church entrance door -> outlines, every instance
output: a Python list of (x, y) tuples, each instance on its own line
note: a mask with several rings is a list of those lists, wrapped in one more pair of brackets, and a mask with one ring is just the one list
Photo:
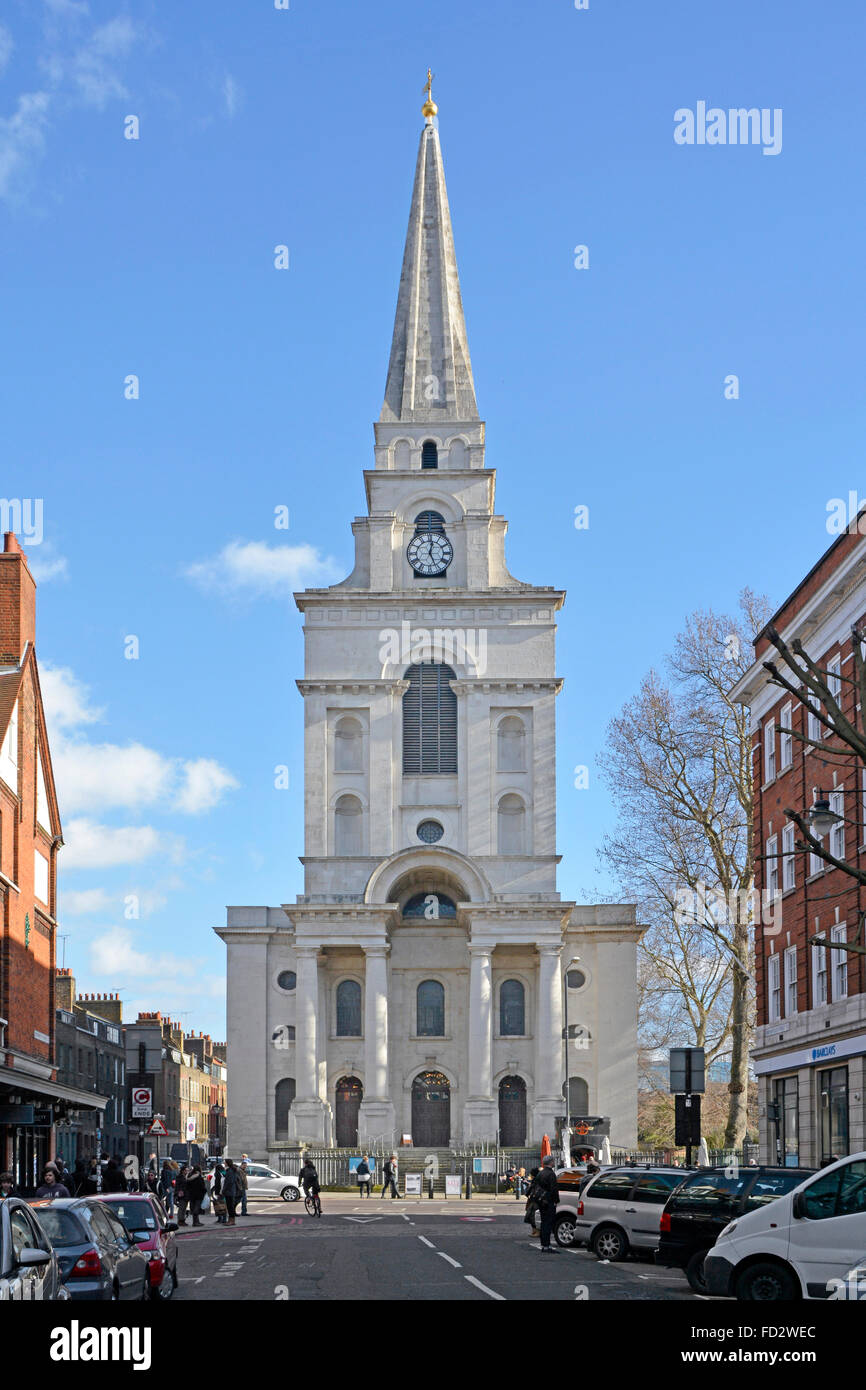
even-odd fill
[(363, 1087), (358, 1078), (344, 1076), (339, 1079), (336, 1085), (336, 1101), (335, 1112), (336, 1146), (346, 1148), (356, 1148), (358, 1144), (358, 1127), (360, 1106), (363, 1096)]
[(450, 1083), (443, 1073), (430, 1071), (419, 1074), (414, 1080), (412, 1090), (412, 1137), (414, 1146), (428, 1148), (447, 1147), (450, 1136)]
[(526, 1141), (526, 1084), (520, 1076), (512, 1075), (503, 1078), (499, 1087), (499, 1114), (500, 1142), (503, 1147), (523, 1147)]

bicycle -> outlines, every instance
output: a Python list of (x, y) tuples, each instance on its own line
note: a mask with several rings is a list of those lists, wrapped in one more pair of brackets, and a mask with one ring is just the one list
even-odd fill
[(305, 1208), (308, 1215), (321, 1217), (322, 1214), (320, 1196), (318, 1191), (311, 1191), (306, 1193), (305, 1198)]

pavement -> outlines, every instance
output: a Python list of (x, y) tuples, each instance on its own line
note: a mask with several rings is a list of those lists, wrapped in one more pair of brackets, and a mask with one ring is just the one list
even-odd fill
[(238, 1217), (235, 1227), (218, 1226), (212, 1215), (204, 1214), (202, 1229), (181, 1228), (177, 1235), (179, 1285), (173, 1300), (370, 1300), (386, 1298), (392, 1301), (623, 1300), (698, 1301), (680, 1271), (656, 1267), (649, 1258), (606, 1264), (585, 1250), (558, 1250), (554, 1256), (543, 1255), (523, 1220), (523, 1203), (505, 1196), (494, 1199), (371, 1198), (360, 1201), (355, 1194), (322, 1193), (322, 1218), (308, 1216), (302, 1202), (250, 1201), (248, 1217)]

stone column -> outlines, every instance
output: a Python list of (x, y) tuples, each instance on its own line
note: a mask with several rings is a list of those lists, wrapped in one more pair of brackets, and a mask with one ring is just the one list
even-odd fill
[(543, 1133), (547, 1133), (553, 1143), (555, 1136), (555, 1116), (563, 1112), (563, 1029), (561, 955), (561, 944), (543, 944), (538, 946), (538, 981), (535, 1038), (535, 1101), (533, 1107), (533, 1142), (541, 1141)]
[(480, 1139), (495, 1140), (498, 1123), (497, 1104), (492, 1094), (492, 946), (479, 943), (470, 943), (468, 1058), (469, 1097), (464, 1107), (464, 1139)]
[(388, 1019), (389, 1011), (387, 957), (389, 949), (387, 944), (364, 946), (366, 969), (364, 1027), (365, 1072), (364, 1093), (359, 1116), (359, 1141), (370, 1143), (382, 1137), (386, 1145), (395, 1142), (395, 1116), (390, 1094), (388, 1059)]
[(325, 1143), (329, 1137), (328, 1115), (330, 1109), (319, 1095), (318, 1040), (317, 1018), (319, 1010), (318, 948), (302, 947), (296, 950), (296, 1018), (295, 1063), (296, 1098), (289, 1111), (289, 1135), (291, 1139)]

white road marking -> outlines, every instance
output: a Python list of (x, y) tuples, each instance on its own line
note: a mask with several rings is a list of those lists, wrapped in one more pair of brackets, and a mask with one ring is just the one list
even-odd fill
[(437, 1253), (454, 1267), (458, 1269), (462, 1267), (457, 1261), (444, 1252), (438, 1251)]
[(464, 1278), (492, 1298), (499, 1301), (506, 1301), (505, 1297), (497, 1293), (484, 1284), (474, 1276), (466, 1275)]
[(363, 1217), (345, 1216), (343, 1219), (361, 1224), (366, 1224), (383, 1218), (379, 1216)]
[(423, 1243), (430, 1248), (434, 1250), (436, 1249), (435, 1245), (426, 1238), (422, 1236), (416, 1237)]
[(203, 1281), (205, 1277), (206, 1276), (200, 1276), (193, 1281), (193, 1282), (197, 1284)]

